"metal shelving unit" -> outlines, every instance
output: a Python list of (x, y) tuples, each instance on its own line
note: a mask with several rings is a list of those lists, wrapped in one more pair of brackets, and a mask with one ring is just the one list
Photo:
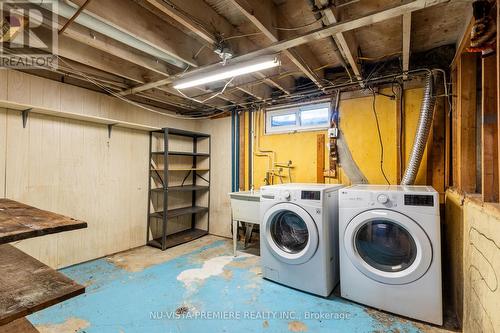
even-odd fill
[[(176, 129), (170, 128), (162, 128), (164, 129), (150, 132), (150, 146), (149, 167), (150, 169), (148, 199), (147, 234), (147, 244), (164, 250), (190, 241), (208, 234), (209, 225), (210, 187), (210, 169), (211, 137), (207, 134)], [(171, 234), (167, 234), (167, 227), (170, 219), (190, 214), (191, 218), (190, 228), (182, 231)], [(192, 146), (193, 148), (191, 152), (178, 151), (169, 151), (169, 142), (172, 136), (192, 138)], [(169, 209), (169, 196), (188, 192), (192, 192), (190, 206), (172, 209)], [(191, 158), (191, 167), (179, 167), (169, 168), (169, 156), (178, 156), (184, 158)], [(187, 172), (181, 185), (169, 186), (169, 176), (171, 172)], [(151, 205), (152, 195), (161, 196), (163, 203), (163, 209), (156, 211), (151, 211)], [(150, 239), (150, 234), (153, 221), (161, 221), (161, 233), (160, 237)], [(153, 151), (153, 136), (159, 134), (163, 136), (163, 149), (160, 151)], [(207, 214), (207, 230), (196, 228), (196, 218), (202, 214)], [(197, 193), (207, 192), (207, 207), (197, 205)], [(198, 152), (198, 143), (202, 140), (208, 140), (208, 152)], [(159, 156), (163, 159), (163, 167), (159, 168), (153, 166), (153, 158)], [(151, 183), (152, 177), (158, 177), (162, 184), (162, 187), (151, 188)], [(197, 167), (201, 159), (208, 159), (208, 167)], [(198, 174), (198, 172), (203, 172), (208, 173), (208, 179)], [(191, 175), (191, 184), (183, 184)], [(198, 184), (198, 178), (200, 178), (207, 184)]]

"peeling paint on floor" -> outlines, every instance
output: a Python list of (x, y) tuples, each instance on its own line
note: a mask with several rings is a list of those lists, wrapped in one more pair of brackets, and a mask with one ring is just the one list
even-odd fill
[(224, 270), (224, 267), (235, 259), (234, 256), (218, 256), (207, 260), (203, 262), (203, 266), (200, 268), (189, 269), (181, 272), (177, 277), (177, 280), (183, 282), (184, 286), (189, 289), (196, 285), (200, 285), (205, 280), (211, 277), (223, 274)]
[(36, 329), (37, 328), (40, 333), (56, 333), (69, 332), (82, 332), (82, 330), (90, 326), (90, 323), (84, 320), (77, 318), (68, 318), (65, 322), (58, 324), (53, 324), (37, 325)]
[(128, 333), (141, 332), (155, 333), (202, 332), (397, 332), (403, 333), (430, 332), (446, 332), (440, 329), (370, 309), (334, 296), (322, 298), (285, 287), (262, 278), (259, 258), (245, 253), (233, 258), (231, 241), (213, 236), (206, 236), (190, 243), (163, 252), (146, 247), (136, 249), (105, 258), (63, 269), (62, 272), (78, 282), (88, 286), (86, 294), (74, 298), (29, 316), (29, 320), (43, 333), (114, 333), (119, 332)]
[(303, 322), (299, 321), (292, 321), (288, 323), (288, 330), (292, 332), (305, 332), (307, 331), (307, 327)]

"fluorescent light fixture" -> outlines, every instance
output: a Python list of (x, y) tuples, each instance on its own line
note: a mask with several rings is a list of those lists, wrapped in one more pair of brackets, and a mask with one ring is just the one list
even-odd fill
[(230, 78), (275, 67), (280, 65), (280, 62), (277, 56), (273, 55), (274, 56), (268, 56), (245, 62), (232, 65), (227, 65), (219, 69), (205, 73), (196, 74), (190, 77), (174, 82), (173, 88), (178, 89), (184, 89)]

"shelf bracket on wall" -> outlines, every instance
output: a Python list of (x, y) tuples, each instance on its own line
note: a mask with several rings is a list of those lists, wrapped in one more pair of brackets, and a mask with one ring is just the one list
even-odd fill
[(22, 118), (23, 128), (26, 128), (27, 123), (28, 119), (29, 111), (30, 113), (32, 109), (31, 108), (29, 109), (23, 110), (21, 113)]
[(108, 139), (112, 138), (111, 137), (112, 130), (113, 126), (118, 125), (116, 124), (109, 124), (107, 125), (108, 129)]

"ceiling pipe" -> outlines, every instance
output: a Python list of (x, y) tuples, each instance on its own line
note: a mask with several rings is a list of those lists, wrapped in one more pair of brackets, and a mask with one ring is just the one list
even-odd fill
[[(156, 58), (167, 62), (179, 68), (183, 69), (187, 68), (187, 64), (179, 59), (156, 48), (151, 45), (140, 40), (82, 11), (73, 21), (87, 28), (100, 33), (120, 42), (150, 55)], [(57, 10), (49, 3), (38, 0), (29, 0), (30, 3), (37, 5), (45, 9), (63, 17), (69, 20), (77, 13), (79, 7), (74, 7), (63, 1), (58, 2)]]

